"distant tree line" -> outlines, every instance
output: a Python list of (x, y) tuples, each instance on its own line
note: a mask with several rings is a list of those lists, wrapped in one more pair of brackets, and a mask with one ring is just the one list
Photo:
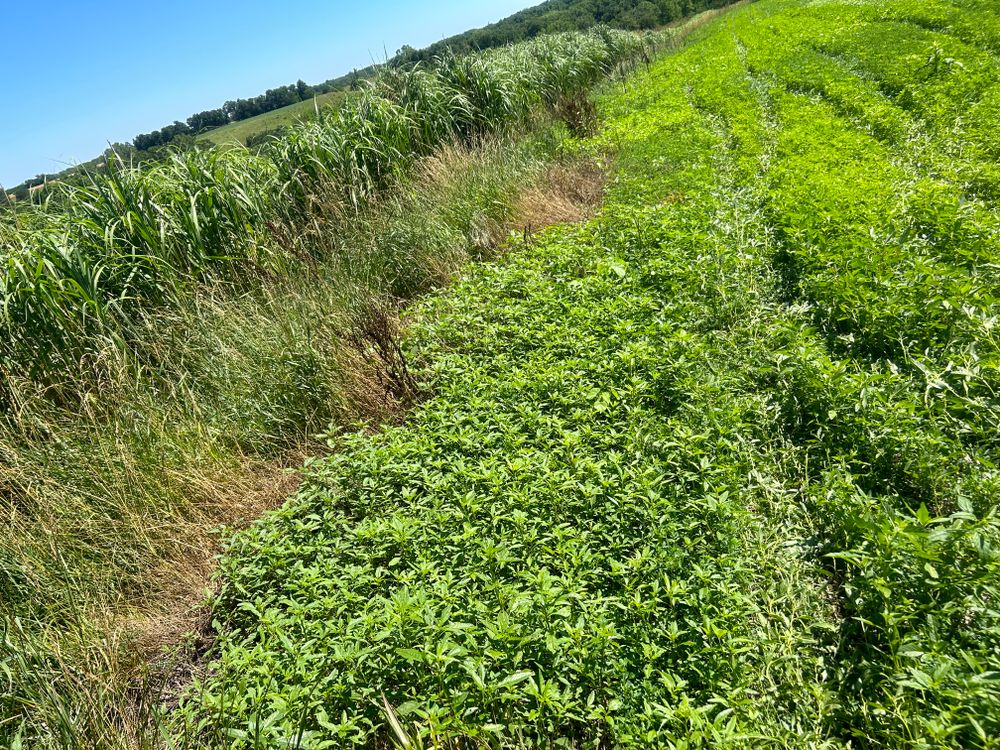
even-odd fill
[(548, 33), (588, 29), (599, 24), (631, 30), (649, 29), (664, 25), (702, 11), (731, 4), (734, 0), (548, 0), (538, 5), (521, 11), (499, 22), (445, 39), (419, 51), (408, 46), (401, 49), (391, 61), (392, 65), (406, 65), (430, 60), (448, 50), (460, 54), (514, 43)]
[(193, 135), (234, 122), (241, 121), (303, 101), (330, 90), (325, 84), (311, 86), (300, 80), (293, 84), (268, 90), (263, 94), (252, 98), (227, 101), (222, 107), (196, 113), (187, 118), (186, 122), (177, 121), (158, 130), (136, 136), (132, 143), (138, 151), (148, 151), (174, 142), (180, 136)]

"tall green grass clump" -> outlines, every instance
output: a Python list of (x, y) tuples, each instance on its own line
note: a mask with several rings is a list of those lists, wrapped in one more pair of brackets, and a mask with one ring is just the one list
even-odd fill
[(12, 371), (30, 368), (34, 377), (55, 379), (63, 366), (61, 355), (79, 359), (89, 334), (119, 333), (149, 309), (184, 296), (190, 284), (210, 280), (239, 285), (243, 280), (280, 272), (288, 258), (309, 250), (295, 247), (296, 227), (320, 215), (358, 213), (377, 194), (398, 183), (417, 159), (454, 140), (466, 143), (511, 132), (531, 118), (543, 103), (551, 108), (561, 99), (580, 97), (601, 78), (648, 55), (649, 41), (617, 31), (559, 35), (487, 55), (441, 58), (430, 67), (387, 72), (364, 93), (338, 111), (298, 127), (260, 156), (246, 149), (202, 150), (174, 154), (162, 164), (141, 168), (117, 163), (82, 187), (65, 186), (52, 211), (42, 209), (29, 220), (7, 225), (0, 238), (6, 268), (0, 281), (5, 299), (1, 356)]

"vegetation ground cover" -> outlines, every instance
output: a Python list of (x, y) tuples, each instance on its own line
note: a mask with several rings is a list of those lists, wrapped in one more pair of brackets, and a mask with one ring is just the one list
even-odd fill
[(188, 738), (225, 747), (344, 747), (396, 742), (451, 747), (995, 747), (1000, 735), (1000, 639), (998, 542), (996, 265), (998, 249), (996, 96), (1000, 86), (998, 13), (977, 0), (761, 0), (714, 21), (694, 41), (603, 99), (604, 133), (578, 149), (615, 148), (619, 164), (603, 212), (591, 222), (549, 230), (414, 309), (407, 345), (429, 397), (404, 425), (334, 439), (332, 456), (310, 462), (306, 482), (293, 502), (230, 541), (213, 609), (220, 637), (211, 671), (186, 694), (179, 719)]
[(23, 747), (157, 747), (159, 689), (175, 675), (147, 663), (164, 646), (183, 645), (183, 631), (201, 626), (191, 608), (204, 593), (221, 524), (239, 526), (280, 501), (295, 483), (282, 469), (316, 447), (315, 434), (398, 417), (416, 395), (397, 349), (398, 310), (410, 299), (446, 282), (469, 260), (491, 257), (512, 229), (585, 213), (601, 183), (600, 164), (580, 161), (561, 148), (570, 131), (592, 124), (585, 92), (600, 79), (640, 64), (660, 38), (606, 31), (550, 37), (528, 45), (383, 75), (344, 108), (292, 129), (260, 152), (239, 147), (173, 154), (165, 162), (139, 166), (122, 161), (79, 186), (60, 185), (60, 198), (0, 216), (0, 325), (6, 333), (0, 345), (0, 499), (4, 532), (0, 548), (0, 744)]

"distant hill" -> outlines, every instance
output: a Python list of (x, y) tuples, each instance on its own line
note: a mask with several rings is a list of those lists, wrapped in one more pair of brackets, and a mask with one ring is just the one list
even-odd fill
[(238, 144), (253, 145), (267, 135), (280, 132), (297, 122), (314, 118), (318, 110), (339, 107), (349, 95), (349, 91), (335, 90), (328, 93), (318, 95), (312, 99), (303, 101), (241, 121), (236, 122), (206, 131), (197, 138), (201, 142), (210, 142), (219, 146)]

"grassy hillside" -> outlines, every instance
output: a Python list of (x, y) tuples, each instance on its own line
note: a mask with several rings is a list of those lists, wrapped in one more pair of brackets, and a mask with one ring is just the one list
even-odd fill
[(696, 40), (602, 100), (604, 135), (576, 148), (616, 150), (618, 167), (604, 209), (594, 221), (549, 230), (411, 311), (407, 345), (427, 398), (402, 426), (332, 440), (332, 456), (311, 462), (297, 498), (230, 542), (212, 612), (219, 629), (212, 666), (185, 698), (183, 715), (202, 741), (226, 747), (420, 747), (989, 748), (1000, 739), (1000, 521), (997, 517), (1000, 340), (996, 334), (996, 265), (1000, 256), (997, 103), (1000, 92), (1000, 13), (980, 0), (760, 0), (714, 22)]
[(349, 95), (346, 91), (336, 91), (317, 96), (314, 100), (301, 102), (241, 121), (210, 130), (200, 136), (198, 140), (218, 145), (246, 144), (248, 140), (260, 135), (286, 129), (300, 122), (315, 119), (317, 108), (320, 110), (339, 107)]

